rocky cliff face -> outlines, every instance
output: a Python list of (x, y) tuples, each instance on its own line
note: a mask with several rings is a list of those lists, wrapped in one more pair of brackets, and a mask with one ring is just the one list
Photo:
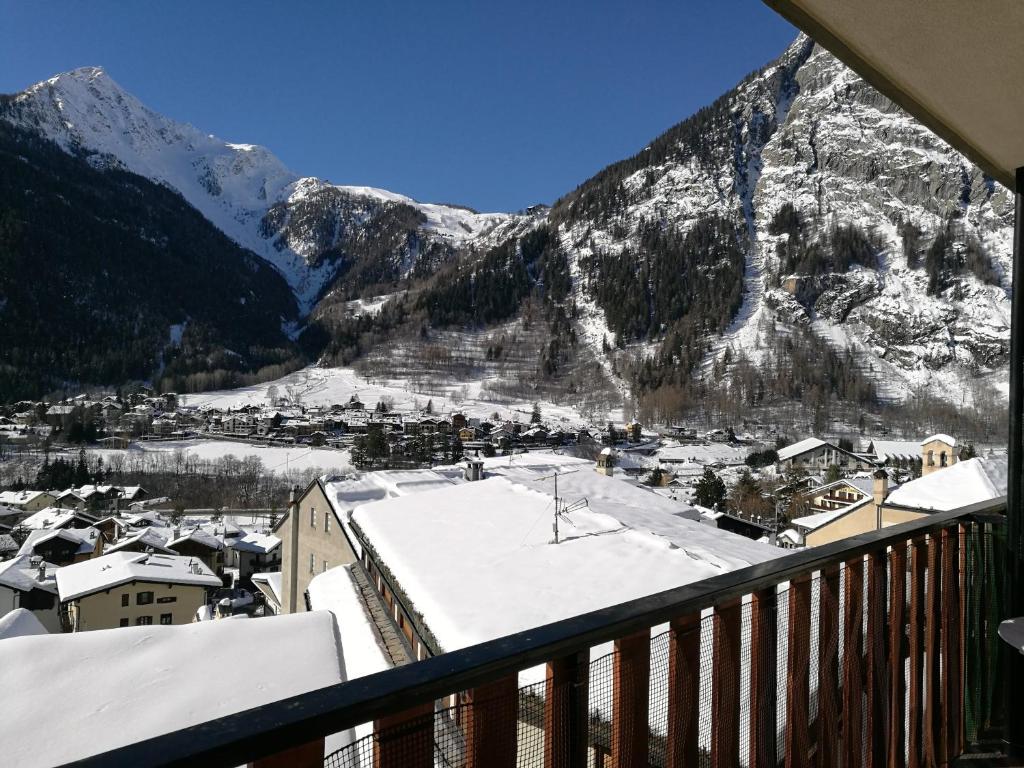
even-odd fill
[[(609, 167), (558, 203), (552, 215), (567, 249), (578, 258), (637, 247), (638, 233), (653, 220), (684, 231), (709, 216), (728, 217), (744, 230), (747, 248), (744, 301), (724, 335), (710, 339), (709, 363), (731, 346), (756, 360), (766, 331), (805, 326), (836, 347), (852, 348), (862, 369), (876, 380), (881, 395), (901, 400), (922, 389), (957, 402), (970, 401), (979, 387), (1005, 388), (1013, 196), (821, 48), (802, 36), (773, 64), (752, 75), (712, 105), (666, 133), (633, 158)], [(608, 336), (601, 311), (584, 291), (578, 298), (584, 310), (585, 339), (595, 345)], [(783, 209), (799, 222), (799, 233), (771, 223)], [(869, 245), (870, 255), (848, 258), (860, 240)]]

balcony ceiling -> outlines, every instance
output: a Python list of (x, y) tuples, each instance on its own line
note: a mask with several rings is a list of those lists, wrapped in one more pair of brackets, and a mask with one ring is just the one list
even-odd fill
[(982, 2), (955, 0), (764, 0), (767, 4), (836, 55), (861, 76), (1012, 190), (1015, 169), (1024, 167), (1024, 0), (986, 0)]

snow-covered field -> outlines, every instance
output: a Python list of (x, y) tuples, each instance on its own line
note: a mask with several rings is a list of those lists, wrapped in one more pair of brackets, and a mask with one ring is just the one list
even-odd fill
[(266, 471), (286, 473), (317, 469), (332, 473), (352, 471), (349, 451), (343, 450), (298, 446), (290, 447), (257, 445), (232, 441), (196, 439), (192, 440), (133, 443), (128, 449), (90, 449), (90, 454), (103, 457), (105, 463), (109, 463), (111, 458), (118, 456), (129, 458), (145, 458), (149, 456), (156, 458), (161, 454), (168, 455), (180, 450), (201, 460), (215, 460), (230, 455), (240, 459), (251, 455), (260, 458)]
[[(412, 412), (425, 407), (430, 400), (435, 413), (462, 412), (471, 417), (490, 418), (496, 412), (501, 420), (529, 421), (533, 406), (533, 401), (523, 400), (500, 403), (480, 397), (484, 381), (454, 382), (443, 388), (443, 394), (417, 392), (409, 380), (392, 378), (385, 380), (369, 379), (360, 375), (352, 368), (326, 368), (308, 367), (275, 381), (238, 389), (209, 392), (184, 396), (184, 405), (191, 407), (237, 408), (247, 405), (270, 405), (270, 388), (275, 388), (278, 396), (299, 400), (304, 406), (324, 406), (347, 403), (354, 394), (370, 409), (382, 398), (390, 398), (392, 409), (401, 412)], [(545, 423), (569, 427), (582, 426), (586, 422), (575, 408), (540, 400), (539, 404)]]

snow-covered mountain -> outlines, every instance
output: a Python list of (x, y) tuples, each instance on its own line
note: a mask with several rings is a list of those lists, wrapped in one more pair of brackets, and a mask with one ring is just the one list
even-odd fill
[(480, 214), (464, 208), (420, 203), (402, 195), (367, 187), (333, 185), (317, 178), (302, 178), (288, 169), (268, 149), (250, 144), (230, 143), (152, 111), (116, 83), (101, 67), (85, 67), (42, 81), (14, 97), (3, 116), (14, 124), (36, 131), (70, 152), (87, 154), (97, 167), (113, 164), (173, 188), (229, 237), (274, 264), (292, 287), (304, 311), (309, 311), (323, 288), (334, 278), (344, 257), (346, 238), (357, 237), (360, 229), (398, 206), (408, 206), (418, 212), (414, 226), (421, 235), (402, 255), (405, 269), (411, 268), (421, 248), (433, 241), (458, 244), (486, 233), (510, 218), (504, 214)]
[[(889, 399), (905, 399), (922, 390), (957, 403), (970, 402), (989, 385), (1005, 393), (1013, 197), (963, 157), (803, 35), (773, 62), (639, 151), (586, 181), (550, 208), (519, 214), (480, 214), (460, 207), (424, 204), (392, 192), (299, 177), (262, 146), (229, 143), (149, 110), (96, 67), (75, 70), (35, 85), (1, 105), (0, 116), (87, 158), (94, 167), (118, 166), (173, 188), (230, 238), (273, 264), (289, 282), (311, 324), (328, 315), (344, 314), (362, 292), (396, 295), (446, 266), (466, 262), (545, 223), (556, 234), (571, 277), (572, 343), (584, 342), (613, 379), (625, 374), (608, 341), (615, 339), (634, 360), (621, 391), (720, 372), (740, 355), (754, 362), (771, 360), (773, 339), (804, 328), (837, 350), (853, 350), (852, 363)], [(678, 367), (670, 377), (645, 370), (640, 382), (635, 361), (647, 355), (657, 368)], [(644, 318), (642, 323), (623, 323), (625, 311)]]
[[(553, 213), (563, 241), (578, 261), (594, 253), (614, 253), (637, 247), (640, 229), (651, 220), (684, 232), (711, 215), (729, 218), (748, 238), (744, 300), (728, 331), (713, 340), (708, 363), (730, 346), (756, 360), (770, 325), (808, 327), (838, 348), (852, 347), (863, 370), (876, 380), (881, 395), (901, 400), (922, 389), (955, 402), (971, 402), (979, 378), (1004, 391), (1008, 347), (1012, 220), (1012, 195), (812, 41), (801, 35), (773, 64), (750, 76), (708, 108), (667, 132), (634, 157), (609, 167), (559, 202)], [(873, 253), (867, 264), (817, 268), (829, 248), (830, 232), (851, 225), (870, 240)], [(802, 223), (801, 242), (791, 248), (818, 255), (808, 260), (784, 255), (792, 235), (772, 223), (785, 205)], [(587, 339), (596, 346), (609, 334), (589, 291), (580, 291)]]

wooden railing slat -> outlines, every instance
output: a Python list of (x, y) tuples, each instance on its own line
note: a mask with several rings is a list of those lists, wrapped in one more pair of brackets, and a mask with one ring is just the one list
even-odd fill
[(739, 764), (739, 704), (741, 633), (741, 600), (737, 599), (715, 606), (713, 620), (712, 701), (711, 736), (711, 768), (733, 768)]
[(840, 712), (838, 660), (840, 630), (839, 617), (840, 596), (839, 579), (839, 566), (835, 565), (822, 571), (819, 583), (818, 680), (818, 713), (816, 723), (816, 739), (817, 745), (815, 765), (819, 768), (830, 768), (840, 763), (839, 734), (839, 716)]
[(646, 768), (648, 758), (649, 714), (650, 632), (646, 629), (615, 641), (615, 651), (613, 663), (613, 702), (611, 760), (612, 768)]
[(544, 768), (587, 768), (588, 719), (589, 651), (582, 651), (550, 662), (547, 666), (544, 712)]
[(940, 666), (939, 662), (940, 642), (941, 604), (939, 598), (941, 575), (941, 545), (939, 536), (929, 535), (927, 547), (927, 578), (924, 615), (924, 642), (925, 664), (923, 692), (924, 704), (922, 739), (925, 766), (936, 766), (943, 762), (940, 748), (940, 734), (942, 726), (940, 708)]
[(279, 753), (263, 757), (248, 764), (249, 768), (322, 768), (324, 761), (324, 738), (322, 737), (305, 744)]
[(683, 768), (696, 765), (699, 758), (699, 725), (700, 653), (701, 617), (699, 612), (672, 620), (669, 631), (668, 711), (666, 761), (666, 768)]
[(810, 751), (809, 728), (810, 608), (811, 587), (810, 576), (791, 580), (789, 587), (786, 718), (785, 735), (785, 768), (801, 768), (808, 764)]
[(942, 682), (943, 754), (947, 762), (960, 755), (959, 735), (962, 716), (960, 688), (961, 667), (960, 662), (960, 580), (958, 570), (960, 561), (959, 552), (959, 532), (957, 528), (949, 528), (942, 531), (942, 648), (941, 652), (942, 666)]
[[(433, 732), (434, 704), (429, 702), (399, 713), (381, 718), (374, 722), (373, 759), (374, 768), (434, 768)], [(324, 759), (321, 752), (321, 766)]]
[[(518, 713), (518, 676), (514, 674), (468, 691), (466, 698), (467, 702), (465, 731), (466, 745), (466, 768), (515, 768), (517, 755)], [(427, 738), (432, 742), (432, 732)]]
[(907, 727), (908, 743), (907, 764), (908, 768), (921, 768), (923, 757), (923, 711), (922, 707), (924, 664), (924, 620), (927, 547), (923, 537), (911, 540), (910, 551), (910, 585), (908, 647), (909, 666), (908, 681), (908, 723)]
[(777, 596), (775, 588), (754, 592), (751, 599), (750, 683), (749, 749), (748, 768), (773, 768), (777, 765), (776, 752), (777, 726), (776, 702), (777, 696)]
[(844, 768), (857, 768), (863, 764), (862, 731), (863, 727), (862, 710), (863, 680), (863, 647), (864, 563), (861, 557), (846, 562), (844, 574), (844, 625), (842, 733)]
[(867, 632), (865, 644), (866, 696), (865, 723), (866, 745), (865, 764), (870, 768), (879, 768), (885, 764), (888, 738), (888, 698), (889, 694), (887, 640), (887, 553), (883, 550), (869, 554), (867, 566), (868, 590), (866, 605), (867, 619)]
[(888, 661), (888, 673), (889, 691), (888, 706), (889, 712), (887, 753), (889, 768), (903, 768), (906, 764), (905, 754), (906, 746), (906, 682), (905, 665), (907, 645), (905, 635), (906, 625), (906, 593), (907, 555), (906, 546), (894, 545), (889, 556)]

